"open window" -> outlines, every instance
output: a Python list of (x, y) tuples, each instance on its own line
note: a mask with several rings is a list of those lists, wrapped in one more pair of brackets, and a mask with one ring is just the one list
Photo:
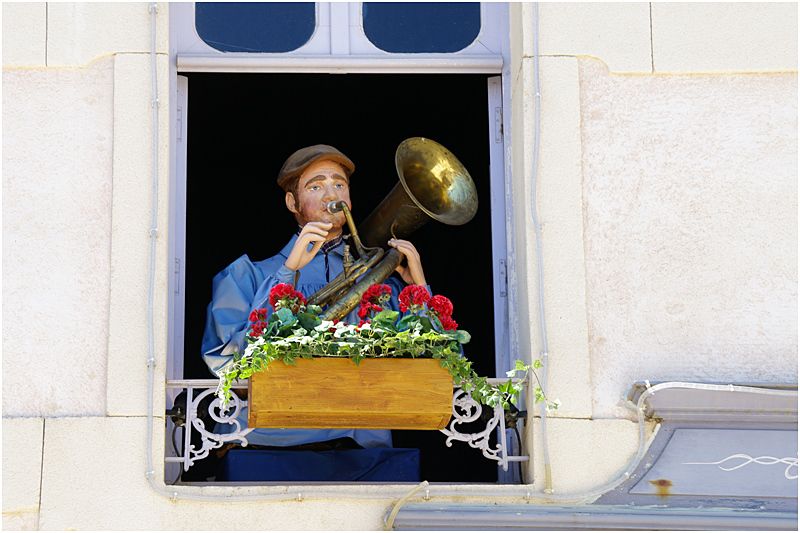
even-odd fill
[[(213, 276), (245, 252), (256, 262), (276, 254), (296, 230), (296, 222), (284, 206), (283, 193), (274, 181), (283, 162), (296, 148), (321, 143), (336, 146), (357, 164), (351, 180), (351, 196), (356, 223), (365, 218), (398, 181), (393, 156), (400, 142), (415, 135), (430, 138), (450, 149), (469, 171), (478, 190), (479, 208), (474, 220), (458, 228), (431, 221), (409, 238), (420, 252), (426, 277), (434, 292), (446, 295), (453, 301), (459, 326), (473, 334), (466, 354), (482, 376), (503, 375), (510, 361), (505, 278), (505, 231), (501, 78), (490, 72), (452, 72), (432, 73), (386, 72), (337, 74), (292, 72), (288, 66), (276, 72), (220, 69), (217, 60), (227, 56), (216, 50), (208, 69), (178, 66), (175, 182), (173, 193), (173, 301), (170, 308), (172, 350), (169, 379), (213, 379), (200, 356), (200, 345)], [(443, 435), (433, 431), (393, 431), (394, 446), (421, 449), (423, 479), (445, 482), (498, 482), (498, 466), (465, 444), (446, 447)], [(328, 31), (328, 45), (335, 47), (337, 5), (315, 4), (316, 28), (308, 42), (292, 53), (300, 66), (303, 54), (320, 46), (319, 35)], [(347, 4), (351, 50), (344, 60), (354, 58), (352, 51), (374, 46), (363, 31), (354, 37), (353, 14), (364, 15), (358, 4)], [(462, 52), (485, 52), (486, 31), (480, 29)], [(183, 474), (182, 481), (206, 481), (210, 471), (200, 465)], [(186, 57), (197, 57), (207, 42), (198, 42), (194, 35), (188, 40)]]

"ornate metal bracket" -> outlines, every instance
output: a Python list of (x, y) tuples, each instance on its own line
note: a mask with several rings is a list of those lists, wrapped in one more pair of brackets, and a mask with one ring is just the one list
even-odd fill
[[(462, 433), (456, 428), (461, 424), (470, 423), (480, 419), (483, 411), (483, 405), (475, 401), (469, 393), (460, 388), (455, 391), (453, 398), (453, 419), (447, 429), (440, 430), (440, 432), (447, 436), (446, 445), (451, 448), (453, 441), (459, 441), (468, 443), (470, 447), (480, 449), (485, 458), (496, 461), (507, 472), (509, 462), (520, 462), (529, 460), (529, 456), (521, 456), (508, 455), (506, 434), (505, 415), (503, 408), (499, 406), (494, 408), (493, 416), (487, 423), (485, 429), (475, 433)], [(499, 427), (499, 442), (491, 448), (490, 440), (492, 433)]]
[[(217, 384), (216, 380), (176, 380), (167, 382), (167, 389), (183, 389), (187, 391), (187, 410), (183, 438), (183, 453), (181, 457), (167, 456), (164, 461), (174, 463), (182, 463), (184, 471), (188, 471), (196, 462), (207, 457), (212, 450), (220, 448), (226, 443), (237, 442), (244, 446), (248, 445), (247, 436), (254, 428), (243, 428), (237, 417), (247, 402), (238, 398), (235, 394), (228, 408), (224, 412), (217, 397), (208, 406), (208, 415), (216, 423), (233, 425), (232, 431), (227, 433), (215, 433), (213, 428), (206, 428), (203, 417), (197, 415), (201, 405), (208, 396), (215, 393)], [(453, 398), (453, 418), (447, 429), (439, 430), (447, 436), (446, 445), (451, 448), (453, 441), (465, 442), (473, 448), (480, 449), (486, 458), (496, 461), (507, 472), (509, 462), (529, 461), (529, 455), (509, 455), (506, 435), (505, 414), (501, 406), (494, 408), (493, 416), (482, 430), (476, 433), (463, 433), (458, 430), (458, 426), (480, 420), (484, 407), (462, 389), (456, 389)], [(192, 444), (192, 434), (194, 430), (201, 436), (201, 444), (199, 448)], [(499, 429), (498, 443), (492, 448), (490, 441), (492, 433)], [(240, 389), (246, 388), (246, 384), (238, 384), (233, 388)], [(489, 380), (499, 382), (506, 380)]]
[[(207, 457), (212, 450), (222, 447), (227, 442), (238, 442), (244, 446), (248, 444), (246, 437), (254, 428), (243, 428), (237, 418), (243, 407), (247, 406), (247, 401), (241, 400), (234, 394), (228, 408), (223, 411), (219, 398), (214, 398), (207, 408), (208, 415), (214, 423), (228, 424), (233, 426), (233, 431), (226, 433), (215, 433), (213, 428), (206, 428), (204, 420), (197, 414), (203, 400), (216, 392), (216, 382), (208, 380), (183, 380), (168, 382), (168, 388), (184, 388), (187, 392), (187, 410), (183, 438), (183, 457), (165, 457), (166, 462), (177, 462), (183, 464), (183, 470), (187, 471), (194, 463)], [(197, 431), (201, 437), (201, 445), (199, 449), (192, 444), (192, 431)], [(202, 390), (195, 396), (195, 389)], [(247, 388), (240, 385), (233, 388)]]

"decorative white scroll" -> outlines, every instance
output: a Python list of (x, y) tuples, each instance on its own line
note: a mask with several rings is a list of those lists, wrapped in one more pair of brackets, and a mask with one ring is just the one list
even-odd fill
[[(198, 415), (198, 409), (202, 400), (211, 394), (215, 394), (215, 389), (206, 389), (193, 399), (191, 395), (192, 389), (189, 389), (190, 406), (188, 412), (185, 435), (184, 470), (187, 471), (195, 462), (207, 457), (211, 450), (222, 447), (224, 443), (237, 441), (246, 447), (248, 443), (246, 437), (254, 428), (242, 428), (237, 417), (247, 402), (239, 399), (237, 395), (233, 394), (228, 406), (223, 412), (219, 398), (214, 399), (208, 408), (208, 413), (215, 422), (233, 425), (235, 429), (229, 433), (216, 433), (205, 428), (205, 423)], [(191, 443), (191, 429), (197, 430), (203, 440), (200, 449), (196, 449)]]
[[(761, 465), (787, 464), (784, 474), (786, 479), (791, 480), (798, 479), (797, 469), (798, 469), (798, 457), (790, 457), (778, 458), (770, 456), (765, 456), (753, 457), (747, 454), (741, 453), (737, 453), (715, 462), (688, 462), (682, 464), (689, 465), (717, 465), (722, 471), (733, 471), (753, 463)], [(738, 460), (742, 461), (729, 467), (723, 466), (723, 464), (729, 461), (735, 461)], [(795, 470), (794, 475), (790, 472), (793, 467)]]
[[(220, 448), (226, 443), (237, 442), (244, 446), (248, 444), (246, 436), (254, 429), (243, 427), (237, 417), (248, 403), (234, 394), (226, 409), (222, 410), (219, 398), (215, 398), (208, 406), (208, 415), (216, 423), (233, 425), (231, 433), (216, 433), (213, 428), (206, 428), (204, 420), (198, 414), (201, 403), (210, 395), (215, 394), (216, 389), (207, 385), (203, 380), (182, 380), (168, 383), (172, 388), (186, 388), (188, 408), (184, 434), (184, 452), (182, 457), (167, 457), (168, 462), (182, 462), (184, 471), (188, 471), (196, 462), (209, 456), (212, 450)], [(483, 411), (483, 406), (477, 402), (465, 390), (457, 389), (453, 396), (453, 418), (448, 428), (440, 430), (447, 437), (446, 445), (451, 448), (453, 441), (467, 442), (471, 448), (480, 449), (484, 457), (497, 462), (504, 470), (508, 469), (509, 462), (527, 461), (530, 457), (522, 455), (518, 456), (509, 455), (507, 450), (505, 416), (502, 407), (496, 407), (492, 417), (481, 431), (474, 433), (461, 433), (457, 426), (479, 420)], [(192, 431), (197, 431), (201, 438), (201, 444), (199, 448), (192, 444)], [(490, 441), (492, 434), (499, 429), (498, 443), (492, 448)]]
[[(480, 449), (484, 457), (498, 462), (503, 469), (507, 470), (509, 461), (528, 461), (528, 456), (509, 456), (506, 449), (505, 428), (505, 416), (503, 408), (499, 406), (494, 409), (494, 415), (487, 423), (484, 429), (476, 433), (462, 433), (456, 428), (461, 424), (470, 423), (479, 419), (483, 411), (483, 406), (474, 400), (469, 393), (460, 388), (455, 391), (453, 398), (453, 419), (448, 428), (439, 431), (447, 436), (446, 445), (451, 448), (453, 441), (467, 442), (471, 448)], [(500, 442), (493, 448), (490, 444), (490, 436), (500, 426)]]

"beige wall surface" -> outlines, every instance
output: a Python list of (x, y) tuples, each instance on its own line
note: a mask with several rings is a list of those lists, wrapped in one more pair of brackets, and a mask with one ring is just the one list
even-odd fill
[(782, 71), (797, 70), (798, 17), (797, 3), (743, 2), (687, 3), (653, 2), (651, 6), (651, 25), (654, 72)]
[(687, 380), (709, 382), (797, 382), (797, 83), (795, 74), (660, 76), (651, 77), (610, 75), (601, 61), (585, 60), (581, 62), (581, 102), (586, 242), (587, 298), (595, 417), (623, 416), (615, 402), (635, 380)]
[[(537, 198), (543, 230), (545, 297), (551, 348), (550, 392), (565, 403), (548, 426), (554, 484), (557, 491), (585, 490), (606, 483), (633, 455), (637, 442), (636, 425), (626, 420), (589, 420), (623, 415), (616, 402), (633, 381), (666, 379), (752, 381), (796, 381), (797, 101), (796, 74), (663, 75), (658, 72), (796, 70), (796, 6), (792, 4), (552, 4), (540, 8), (541, 125), (537, 130), (532, 5), (511, 5), (511, 149), (506, 162), (513, 179), (508, 195), (515, 253), (508, 270), (516, 299), (518, 354), (536, 356), (539, 350), (536, 265), (530, 207), (532, 176), (539, 175)], [(232, 513), (241, 518), (240, 526), (256, 529), (378, 529), (395, 498), (386, 487), (375, 489), (374, 499), (309, 500), (304, 502), (234, 503), (224, 499), (247, 488), (206, 487), (195, 492), (210, 495), (213, 502), (172, 501), (146, 485), (145, 458), (147, 322), (146, 317), (151, 199), (150, 17), (146, 3), (39, 3), (3, 5), (3, 241), (3, 301), (4, 527), (68, 529), (128, 529), (229, 528)], [(158, 67), (160, 88), (159, 205), (155, 307), (156, 376), (155, 413), (163, 412), (163, 371), (166, 337), (169, 115), (166, 5), (158, 5)], [(526, 428), (535, 458), (527, 466), (542, 487), (541, 425), (533, 422)], [(541, 151), (537, 169), (531, 148), (540, 134)], [(163, 443), (163, 419), (156, 419), (155, 441)], [(156, 446), (155, 468), (160, 472), (163, 447)], [(29, 379), (32, 363), (40, 379)]]
[(709, 2), (705, 3), (647, 2), (545, 2), (539, 4), (539, 51), (542, 56), (589, 56), (604, 61), (612, 72), (719, 72), (742, 71), (784, 71), (797, 69), (797, 4), (772, 2)]
[(104, 414), (108, 333), (110, 246), (111, 233), (113, 58), (100, 59), (86, 68), (52, 69), (11, 69), (3, 72), (3, 363), (3, 415), (8, 416), (57, 416), (83, 414)]
[(37, 66), (44, 65), (46, 61), (47, 6), (45, 2), (32, 2), (28, 3), (12, 2), (4, 2), (2, 6), (3, 23), (2, 34), (2, 50), (3, 65)]
[(44, 425), (44, 418), (4, 418), (2, 426), (2, 487), (2, 530), (31, 530), (38, 529)]

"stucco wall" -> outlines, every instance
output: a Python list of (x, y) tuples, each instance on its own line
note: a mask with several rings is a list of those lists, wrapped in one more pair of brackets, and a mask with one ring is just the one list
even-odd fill
[(3, 283), (3, 412), (5, 416), (56, 416), (105, 413), (109, 294), (109, 261), (111, 230), (113, 58), (103, 58), (84, 68), (7, 70), (3, 75)]
[[(550, 345), (549, 393), (564, 403), (548, 428), (555, 491), (582, 491), (605, 483), (630, 459), (636, 447), (636, 424), (626, 420), (592, 420), (620, 415), (614, 403), (631, 381), (644, 378), (791, 380), (796, 363), (796, 4), (541, 4), (538, 36), (531, 4), (511, 6), (511, 148), (506, 157), (513, 180), (508, 196), (513, 215), (515, 261), (509, 274), (517, 300), (518, 354), (539, 354), (537, 272), (530, 211), (532, 177), (536, 175), (543, 234), (545, 299)], [(242, 518), (242, 528), (377, 528), (401, 489), (375, 486), (371, 501), (348, 498), (275, 503), (173, 502), (149, 488), (144, 478), (147, 332), (146, 311), (151, 193), (149, 13), (146, 4), (3, 4), (4, 164), (4, 412), (3, 525), (7, 528), (229, 528), (231, 513)], [(160, 4), (158, 22), (161, 133), (155, 327), (157, 365), (154, 413), (163, 413), (163, 355), (166, 351), (167, 202), (169, 186), (168, 9)], [(526, 433), (535, 455), (527, 470), (542, 488), (542, 427), (534, 421)], [(500, 501), (524, 502), (524, 487), (492, 487)], [(536, 101), (533, 39), (539, 38), (541, 101)], [(156, 419), (156, 469), (163, 454), (163, 421)], [(196, 490), (221, 501), (230, 493), (220, 486)], [(460, 486), (453, 500), (466, 502), (474, 487)], [(42, 379), (29, 380), (30, 363), (34, 360)], [(541, 144), (538, 166), (531, 147), (537, 137)], [(43, 326), (51, 336), (33, 337)], [(534, 120), (540, 104), (541, 128)]]
[(795, 74), (659, 76), (650, 77), (611, 75), (600, 61), (580, 60), (583, 185), (586, 237), (587, 299), (595, 418), (622, 415), (615, 403), (632, 381), (645, 379), (714, 382), (797, 382), (797, 83)]

